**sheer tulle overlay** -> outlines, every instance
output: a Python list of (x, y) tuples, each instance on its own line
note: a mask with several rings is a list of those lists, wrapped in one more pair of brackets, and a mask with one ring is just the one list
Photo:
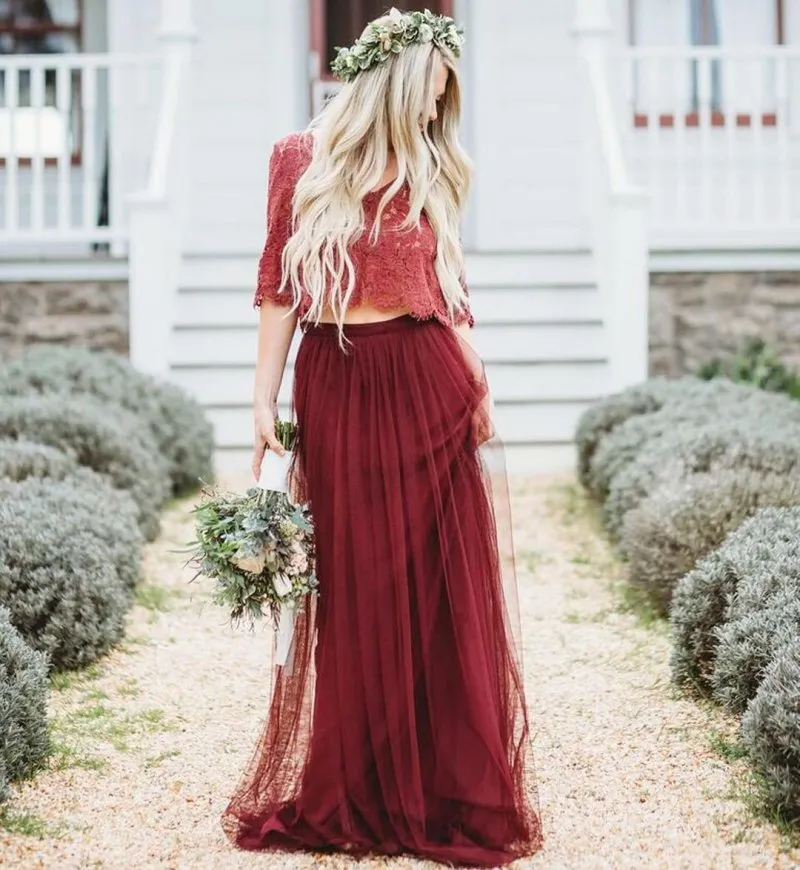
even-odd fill
[(298, 614), (292, 651), (285, 667), (276, 667), (267, 722), (248, 769), (222, 818), (227, 835), (244, 849), (345, 850), (351, 853), (412, 854), (452, 864), (495, 867), (536, 851), (542, 841), (521, 670), (519, 624), (507, 488), (498, 439), (484, 443), (487, 387), (464, 358), (469, 353), (453, 330), (438, 323), (404, 317), (380, 323), (346, 327), (346, 352), (340, 348), (335, 326), (308, 327), (296, 361), (294, 400), (300, 435), (294, 466), (296, 481), (310, 501), (316, 533), (320, 595)]

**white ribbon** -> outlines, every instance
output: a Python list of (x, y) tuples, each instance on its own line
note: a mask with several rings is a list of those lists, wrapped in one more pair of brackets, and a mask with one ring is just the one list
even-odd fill
[(288, 494), (288, 473), (291, 460), (291, 454), (288, 450), (282, 457), (273, 451), (267, 451), (263, 459), (261, 469), (258, 486), (264, 489)]
[[(258, 485), (262, 489), (288, 494), (288, 473), (291, 460), (291, 454), (288, 450), (282, 457), (273, 451), (267, 451), (263, 459)], [(295, 601), (280, 604), (279, 620), (276, 636), (276, 664), (285, 668), (293, 643), (296, 614)]]
[(276, 664), (283, 667), (286, 666), (292, 646), (294, 635), (296, 612), (296, 608), (294, 602), (280, 604), (279, 621), (276, 638)]

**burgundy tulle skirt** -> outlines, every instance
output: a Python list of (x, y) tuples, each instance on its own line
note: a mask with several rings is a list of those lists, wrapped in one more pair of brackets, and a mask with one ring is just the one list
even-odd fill
[(496, 439), (477, 449), (484, 435), (486, 389), (456, 332), (436, 322), (403, 317), (381, 323), (346, 326), (346, 351), (342, 351), (334, 325), (309, 326), (302, 340), (295, 369), (294, 405), (300, 433), (294, 464), (295, 480), (310, 502), (316, 536), (319, 597), (308, 600), (298, 616), (289, 662), (275, 669), (268, 719), (249, 766), (222, 819), (227, 835), (241, 848), (415, 855), (451, 864), (496, 867), (538, 850), (542, 839), (522, 681), (516, 592), (504, 467), (491, 465)]

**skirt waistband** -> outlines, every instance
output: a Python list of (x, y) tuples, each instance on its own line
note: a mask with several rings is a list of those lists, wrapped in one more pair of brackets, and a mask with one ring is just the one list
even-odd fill
[[(343, 330), (345, 337), (350, 338), (363, 337), (388, 334), (428, 326), (437, 321), (433, 320), (419, 320), (411, 315), (407, 314), (385, 320), (362, 323), (346, 323)], [(325, 322), (317, 324), (309, 324), (302, 327), (304, 334), (308, 336), (333, 337), (338, 339), (338, 326), (334, 323)]]

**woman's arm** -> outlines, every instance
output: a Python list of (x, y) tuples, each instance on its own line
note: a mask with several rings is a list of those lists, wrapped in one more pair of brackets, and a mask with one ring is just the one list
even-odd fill
[(255, 432), (252, 468), (254, 476), (258, 480), (264, 455), (267, 449), (272, 450), (280, 456), (286, 452), (275, 435), (275, 422), (277, 415), (277, 401), (291, 343), (297, 324), (297, 314), (288, 306), (281, 306), (265, 300), (260, 304), (257, 359), (254, 383), (254, 418)]
[(494, 420), (494, 407), (483, 362), (474, 348), (470, 339), (471, 326), (466, 322), (454, 327), (468, 368), (477, 383), (481, 384), (485, 391), (482, 400), (475, 413), (474, 426), (476, 441), (479, 446), (494, 437), (495, 433)]

